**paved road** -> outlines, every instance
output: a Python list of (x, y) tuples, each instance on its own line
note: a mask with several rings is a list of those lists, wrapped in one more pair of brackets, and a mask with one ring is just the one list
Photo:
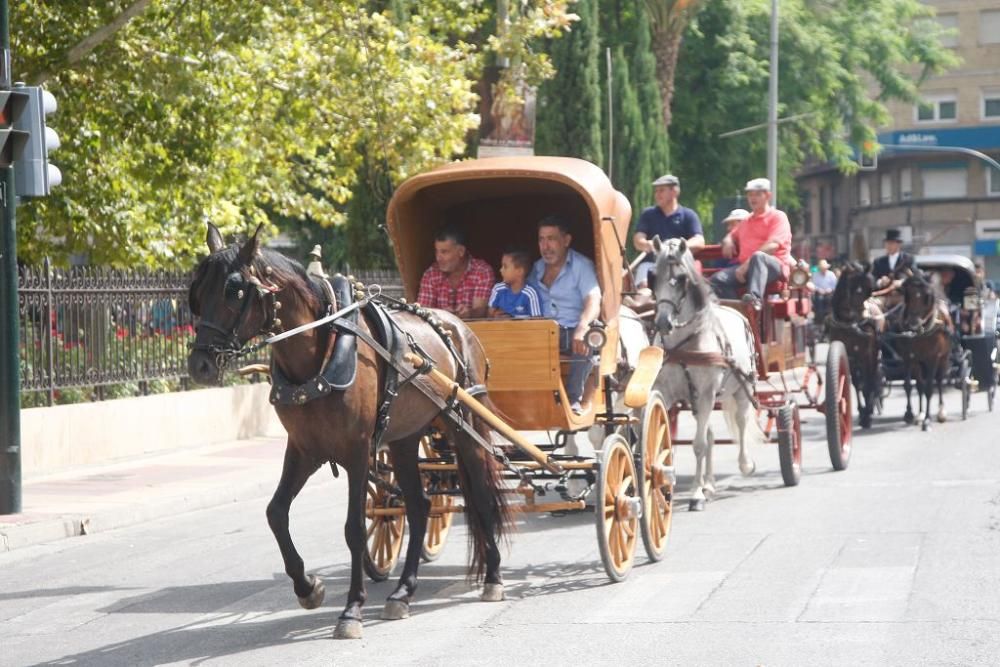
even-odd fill
[[(465, 534), (454, 530), (441, 560), (426, 566), (411, 620), (390, 622), (376, 620), (390, 583), (372, 585), (364, 640), (353, 642), (332, 641), (330, 631), (346, 595), (347, 553), (342, 536), (346, 483), (324, 476), (312, 480), (293, 509), (292, 530), (308, 567), (327, 581), (327, 602), (320, 611), (299, 610), (264, 519), (264, 498), (200, 511), (129, 528), (0, 554), (0, 665), (183, 665), (506, 664), (875, 665), (996, 665), (1000, 650), (1000, 414), (985, 414), (985, 396), (976, 394), (969, 422), (951, 421), (925, 434), (896, 420), (903, 407), (895, 395), (871, 432), (858, 436), (849, 471), (831, 471), (818, 416), (805, 413), (805, 470), (799, 488), (782, 488), (775, 448), (757, 450), (758, 475), (740, 478), (733, 448), (720, 448), (717, 458), (722, 491), (703, 514), (688, 513), (680, 500), (666, 560), (647, 566), (643, 556), (625, 583), (609, 585), (601, 568), (591, 514), (522, 519), (504, 563), (508, 600), (482, 604), (464, 578)], [(693, 456), (685, 449), (677, 462), (681, 472), (691, 472)], [(946, 396), (953, 415), (957, 413), (958, 395)]]

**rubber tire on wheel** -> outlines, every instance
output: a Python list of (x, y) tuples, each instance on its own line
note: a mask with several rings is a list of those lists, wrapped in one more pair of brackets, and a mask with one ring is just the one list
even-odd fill
[(971, 400), (971, 367), (969, 359), (969, 353), (966, 353), (962, 358), (959, 368), (959, 379), (961, 395), (961, 417), (963, 421), (967, 419)]
[(783, 481), (786, 486), (794, 486), (798, 485), (801, 475), (802, 445), (800, 416), (798, 406), (793, 400), (778, 408), (776, 421), (779, 458), (781, 472)]
[[(366, 512), (366, 548), (363, 560), (363, 566), (366, 573), (373, 581), (379, 582), (387, 580), (398, 560), (404, 540), (406, 519), (404, 515), (367, 517), (367, 509), (378, 508), (401, 507), (403, 503), (369, 480), (367, 487)], [(381, 445), (376, 454), (376, 473), (389, 484), (395, 486), (395, 476), (390, 464), (388, 445)]]
[[(441, 554), (453, 521), (454, 516), (453, 512), (447, 512), (428, 518), (426, 533), (421, 552), (422, 561), (429, 562), (436, 560)], [(456, 496), (435, 494), (430, 496), (431, 508), (452, 508), (456, 503)], [(427, 459), (441, 459), (440, 455), (433, 447), (430, 436), (426, 436), (420, 440), (421, 457)], [(454, 482), (450, 479), (441, 483), (440, 488), (445, 490), (454, 488)], [(430, 475), (424, 472), (422, 479), (425, 491), (430, 483)], [(441, 473), (442, 476), (450, 476), (452, 473)]]
[(993, 412), (994, 408), (996, 391), (997, 388), (995, 384), (987, 389), (988, 412)]
[(638, 488), (642, 488), (642, 517), (640, 525), (642, 539), (649, 561), (658, 561), (663, 558), (669, 537), (672, 520), (672, 506), (673, 484), (668, 481), (660, 487), (654, 487), (653, 465), (672, 466), (673, 462), (669, 417), (661, 393), (653, 390), (643, 410), (639, 440), (635, 445)]
[(620, 434), (612, 434), (605, 439), (601, 450), (597, 481), (598, 500), (594, 503), (598, 543), (603, 564), (608, 577), (616, 583), (624, 580), (633, 566), (640, 521), (638, 516), (629, 517), (622, 511), (624, 503), (631, 499), (639, 500), (635, 467), (632, 454), (625, 439)]
[(851, 377), (846, 349), (841, 341), (832, 341), (827, 356), (825, 386), (826, 393), (825, 408), (827, 439), (831, 462), (834, 470), (841, 471), (848, 467), (851, 451), (853, 409)]

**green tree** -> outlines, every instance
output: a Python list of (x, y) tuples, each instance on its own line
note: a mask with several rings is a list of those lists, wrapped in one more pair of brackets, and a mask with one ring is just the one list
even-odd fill
[[(847, 172), (855, 168), (853, 148), (875, 138), (875, 129), (890, 121), (884, 102), (891, 99), (915, 101), (920, 84), (929, 74), (939, 73), (954, 63), (954, 55), (940, 44), (941, 30), (931, 18), (933, 11), (916, 0), (849, 0), (835, 6), (803, 0), (782, 0), (780, 18), (779, 117), (801, 116), (798, 122), (783, 124), (779, 133), (779, 198), (784, 208), (798, 207), (793, 176), (807, 159), (831, 161)], [(766, 0), (707, 0), (698, 16), (687, 28), (677, 69), (677, 88), (697, 95), (680, 95), (674, 102), (674, 121), (670, 133), (672, 155), (683, 156), (686, 194), (695, 198), (701, 211), (707, 211), (714, 200), (739, 193), (748, 178), (764, 173), (766, 158), (766, 134), (764, 130), (721, 139), (718, 134), (763, 122), (766, 118), (768, 75), (770, 3)]]
[(580, 19), (569, 31), (551, 43), (551, 60), (556, 72), (555, 76), (541, 85), (538, 91), (535, 151), (540, 154), (573, 156), (588, 160), (598, 165), (604, 166), (604, 153), (601, 138), (602, 103), (598, 61), (599, 51), (597, 4), (595, 0), (579, 0), (574, 7)]
[(206, 219), (233, 232), (270, 219), (294, 219), (320, 225), (342, 225), (365, 166), (356, 146), (372, 147), (393, 183), (464, 152), (467, 134), (477, 126), (475, 94), (470, 83), (480, 76), (485, 54), (493, 51), (518, 54), (520, 76), (538, 79), (550, 72), (549, 60), (532, 46), (570, 21), (566, 0), (528, 0), (504, 36), (485, 38), (479, 32), (493, 9), (483, 1), (454, 0), (394, 1), (380, 8), (361, 0), (265, 0), (255, 3), (230, 0), (194, 4), (183, 0), (107, 0), (97, 3), (67, 3), (54, 0), (16, 0), (11, 7), (14, 79), (44, 83), (58, 98), (61, 108), (52, 121), (64, 144), (53, 157), (66, 176), (52, 197), (28, 203), (19, 213), (19, 244), (24, 260), (88, 251), (93, 262), (120, 265), (184, 265), (201, 249)]

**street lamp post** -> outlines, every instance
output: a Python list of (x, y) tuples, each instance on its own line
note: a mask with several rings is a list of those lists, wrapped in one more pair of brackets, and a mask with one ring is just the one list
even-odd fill
[(767, 174), (771, 183), (772, 193), (772, 204), (777, 206), (777, 188), (778, 113), (778, 0), (771, 0), (770, 32), (770, 62), (769, 85), (768, 127), (767, 150)]

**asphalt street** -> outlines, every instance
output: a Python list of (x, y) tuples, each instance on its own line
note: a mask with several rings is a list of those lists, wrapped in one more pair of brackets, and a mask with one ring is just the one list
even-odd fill
[[(299, 608), (264, 517), (265, 497), (153, 521), (127, 528), (0, 553), (0, 665), (417, 665), (613, 664), (618, 665), (982, 665), (1000, 662), (1000, 413), (987, 414), (985, 394), (974, 395), (969, 421), (958, 421), (959, 395), (953, 391), (945, 396), (952, 420), (925, 434), (899, 420), (904, 408), (897, 389), (869, 432), (856, 432), (850, 468), (842, 473), (831, 470), (820, 414), (804, 412), (804, 471), (799, 487), (782, 487), (776, 447), (755, 448), (756, 475), (740, 477), (734, 447), (718, 447), (716, 458), (721, 489), (703, 514), (685, 511), (694, 458), (688, 448), (679, 450), (680, 493), (667, 554), (662, 563), (647, 563), (641, 547), (637, 565), (623, 584), (609, 584), (600, 562), (592, 513), (521, 518), (504, 556), (505, 602), (483, 603), (465, 577), (466, 536), (459, 520), (439, 561), (425, 565), (410, 620), (378, 621), (381, 604), (394, 582), (370, 584), (364, 639), (336, 642), (330, 633), (347, 594), (348, 553), (342, 537), (347, 483), (322, 470), (293, 505), (292, 533), (309, 569), (326, 581), (326, 604), (309, 612)], [(280, 451), (275, 453), (274, 480), (279, 472)]]

